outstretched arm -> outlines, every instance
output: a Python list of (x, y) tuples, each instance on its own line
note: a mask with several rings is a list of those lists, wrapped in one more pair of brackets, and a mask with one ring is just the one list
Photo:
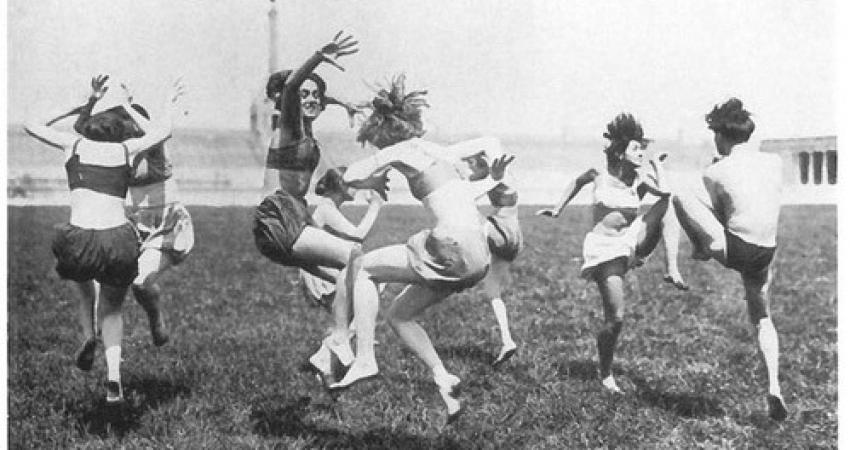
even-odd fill
[(98, 75), (92, 78), (91, 83), (92, 91), (86, 104), (78, 108), (77, 109), (78, 117), (74, 125), (74, 130), (83, 135), (83, 127), (91, 116), (91, 113), (95, 104), (104, 96), (108, 89), (105, 83), (109, 80), (109, 75)]
[(598, 172), (594, 169), (591, 168), (571, 182), (566, 188), (560, 200), (554, 207), (537, 211), (537, 215), (547, 216), (555, 218), (559, 216), (565, 207), (581, 190), (585, 185), (593, 181), (598, 176)]
[(300, 140), (304, 135), (299, 91), (302, 84), (321, 62), (327, 62), (344, 71), (334, 60), (340, 57), (358, 52), (357, 43), (350, 35), (341, 39), (342, 31), (340, 31), (331, 42), (316, 52), (292, 74), (287, 79), (280, 94), (281, 98), (279, 125), (279, 145)]
[(48, 145), (61, 150), (64, 150), (71, 147), (81, 137), (75, 134), (62, 131), (52, 128), (52, 125), (61, 120), (72, 115), (76, 114), (80, 107), (76, 107), (68, 111), (64, 112), (59, 115), (31, 120), (25, 123), (24, 130), (31, 136)]

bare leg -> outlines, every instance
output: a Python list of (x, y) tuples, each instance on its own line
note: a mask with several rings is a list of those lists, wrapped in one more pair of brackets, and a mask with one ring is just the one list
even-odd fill
[(667, 272), (664, 277), (664, 281), (672, 284), (677, 288), (681, 290), (688, 290), (689, 286), (685, 283), (678, 266), (678, 257), (681, 227), (676, 216), (674, 208), (668, 208), (662, 220), (662, 236), (665, 249)]
[(409, 285), (397, 298), (389, 309), (388, 316), (391, 325), (396, 333), (410, 350), (414, 352), (427, 366), (432, 372), (433, 378), (447, 407), (449, 422), (455, 421), (461, 410), (461, 403), (456, 397), (456, 389), (460, 382), (458, 377), (447, 372), (426, 331), (415, 320), (424, 310), (446, 298), (452, 292), (448, 291), (437, 291), (421, 285)]
[(662, 197), (646, 213), (637, 219), (634, 225), (637, 227), (636, 232), (636, 256), (640, 258), (646, 257), (654, 250), (662, 236), (662, 222), (668, 210), (669, 202), (669, 197)]
[[(389, 282), (409, 283), (418, 281), (416, 274), (408, 266), (407, 248), (403, 245), (394, 245), (375, 250), (363, 256), (361, 269), (357, 274), (353, 292), (354, 321), (357, 345), (357, 355), (346, 376), (331, 387), (335, 389), (347, 387), (360, 379), (375, 375), (378, 371), (374, 353), (374, 333), (379, 307), (379, 296), (376, 283)], [(348, 331), (348, 323), (338, 321), (342, 317), (334, 315), (337, 321), (332, 337)]]
[(156, 283), (160, 275), (172, 265), (171, 259), (158, 249), (145, 249), (138, 260), (139, 274), (132, 284), (132, 289), (135, 299), (147, 314), (150, 330), (154, 345), (162, 347), (169, 339), (160, 309), (160, 290)]
[(768, 381), (768, 399), (769, 416), (775, 420), (784, 420), (788, 414), (782, 395), (778, 379), (778, 367), (779, 349), (777, 333), (769, 315), (769, 298), (768, 293), (770, 284), (772, 280), (772, 266), (764, 274), (754, 275), (742, 275), (750, 319), (756, 330), (759, 349), (765, 365)]
[(515, 354), (517, 346), (512, 338), (509, 326), (506, 308), (502, 299), (503, 285), (508, 282), (510, 262), (494, 256), (491, 260), (490, 268), (486, 277), (482, 282), (485, 292), (491, 300), (491, 304), (499, 327), (502, 344), (499, 354), (492, 364), (496, 366), (508, 360)]
[(100, 308), (103, 313), (102, 331), (107, 367), (107, 402), (122, 401), (122, 394), (120, 386), (120, 371), (121, 345), (123, 334), (122, 304), (126, 293), (126, 287), (121, 287), (102, 285)]
[(597, 344), (600, 368), (600, 376), (605, 387), (610, 391), (617, 393), (622, 392), (614, 380), (611, 369), (613, 361), (615, 347), (622, 328), (623, 320), (624, 291), (623, 278), (626, 272), (626, 261), (624, 257), (604, 263), (597, 268), (596, 281), (600, 291), (605, 321), (602, 328), (597, 335)]
[(76, 364), (79, 369), (86, 371), (90, 370), (93, 364), (97, 342), (95, 338), (96, 331), (95, 312), (95, 306), (97, 302), (97, 288), (93, 280), (85, 282), (75, 282), (74, 285), (78, 294), (78, 319), (82, 328), (83, 334), (83, 342), (76, 355)]
[(703, 199), (702, 201), (692, 192), (683, 191), (674, 196), (672, 201), (675, 211), (683, 230), (685, 231), (694, 247), (693, 259), (704, 260), (713, 258), (725, 265), (726, 261), (726, 242), (723, 225), (718, 220), (709, 205)]

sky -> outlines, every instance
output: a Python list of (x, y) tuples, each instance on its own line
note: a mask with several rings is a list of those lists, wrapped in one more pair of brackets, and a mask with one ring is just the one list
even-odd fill
[[(698, 142), (709, 139), (702, 116), (715, 104), (737, 95), (754, 114), (757, 139), (836, 134), (835, 1), (781, 0), (683, 2), (671, 0), (646, 1), (482, 0), (430, 1), (393, 0), (347, 1), (278, 0), (280, 67), (296, 67), (342, 29), (360, 41), (360, 53), (340, 59), (345, 73), (324, 65), (317, 71), (327, 79), (330, 93), (345, 100), (369, 100), (372, 87), (398, 73), (406, 73), (410, 89), (429, 89), (428, 126), (435, 133), (552, 136), (583, 139), (600, 137), (606, 123), (622, 110), (636, 114), (650, 137)], [(182, 76), (190, 93), (185, 100), (189, 113), (179, 126), (247, 129), (249, 104), (262, 88), (268, 69), (268, 0), (199, 1), (195, 0), (8, 0), (7, 122), (16, 123), (84, 101), (92, 74), (106, 73), (129, 84), (138, 100), (157, 106), (174, 77)], [(342, 112), (320, 121), (325, 128), (344, 130), (348, 125)]]

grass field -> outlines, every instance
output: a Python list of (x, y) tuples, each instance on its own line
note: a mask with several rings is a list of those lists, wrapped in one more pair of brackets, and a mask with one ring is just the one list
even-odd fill
[[(685, 293), (664, 285), (660, 254), (628, 276), (626, 324), (615, 359), (615, 372), (628, 395), (617, 397), (603, 393), (596, 378), (595, 333), (601, 314), (597, 290), (578, 278), (581, 243), (590, 221), (588, 207), (573, 207), (558, 221), (535, 218), (531, 206), (522, 210), (527, 246), (513, 267), (514, 284), (505, 301), (520, 350), (512, 362), (495, 371), (488, 365), (499, 344), (496, 324), (484, 293), (477, 289), (453, 296), (427, 313), (423, 322), (450, 370), (468, 383), (463, 397), (469, 409), (457, 424), (445, 428), (445, 409), (424, 366), (402, 347), (386, 324), (379, 324), (377, 352), (383, 378), (351, 388), (334, 402), (301, 367), (328, 323), (329, 315), (304, 303), (294, 270), (273, 265), (256, 252), (250, 234), (250, 208), (189, 208), (195, 219), (197, 247), (188, 261), (161, 280), (172, 342), (161, 349), (152, 346), (141, 308), (127, 299), (123, 372), (127, 405), (116, 411), (103, 404), (105, 367), (100, 350), (92, 373), (81, 373), (71, 360), (80, 340), (70, 286), (56, 276), (49, 244), (53, 224), (67, 220), (66, 208), (31, 207), (9, 208), (8, 305), (9, 444), (14, 448), (116, 447), (139, 448), (559, 448), (601, 447), (688, 448), (696, 446), (798, 448), (837, 446), (836, 207), (786, 207), (782, 213), (773, 306), (781, 346), (780, 379), (792, 414), (784, 424), (765, 418), (765, 382), (737, 276), (715, 264), (688, 261), (689, 244), (682, 243), (682, 272), (693, 288)], [(372, 247), (401, 241), (428, 223), (421, 208), (394, 206), (385, 208), (367, 244)]]

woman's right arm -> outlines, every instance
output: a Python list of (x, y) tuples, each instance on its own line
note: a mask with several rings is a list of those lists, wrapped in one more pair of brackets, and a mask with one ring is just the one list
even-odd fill
[(560, 200), (554, 207), (537, 211), (537, 215), (547, 216), (555, 218), (559, 216), (565, 207), (581, 190), (585, 185), (593, 181), (598, 176), (598, 172), (595, 169), (591, 168), (571, 182), (566, 188)]
[(50, 125), (66, 117), (75, 113), (78, 108), (74, 108), (74, 110), (50, 118), (46, 118), (31, 120), (24, 124), (24, 129), (29, 135), (46, 144), (61, 150), (69, 149), (80, 137), (78, 135), (54, 129)]

